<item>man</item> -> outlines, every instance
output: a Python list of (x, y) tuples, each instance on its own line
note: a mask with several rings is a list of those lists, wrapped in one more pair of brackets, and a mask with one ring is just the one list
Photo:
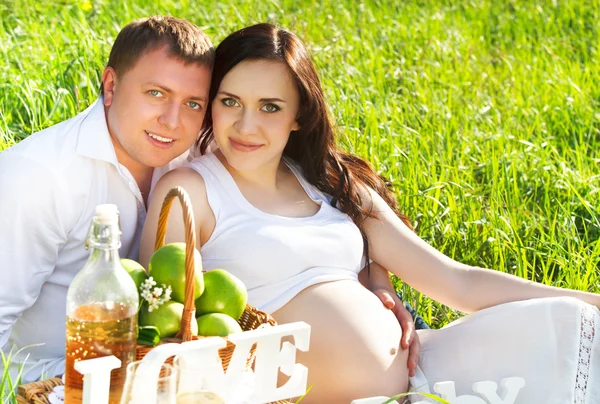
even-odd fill
[[(0, 278), (0, 348), (7, 354), (13, 346), (26, 349), (17, 357), (11, 373), (29, 356), (22, 378), (23, 383), (64, 372), (66, 293), (71, 280), (84, 265), (89, 256), (83, 245), (97, 204), (115, 203), (120, 213), (122, 232), (121, 257), (137, 259), (140, 235), (146, 213), (146, 203), (153, 184), (167, 171), (184, 163), (189, 149), (197, 139), (206, 109), (214, 51), (209, 38), (196, 26), (187, 21), (171, 17), (151, 17), (128, 24), (117, 36), (102, 76), (101, 98), (85, 111), (73, 118), (31, 136), (0, 154)], [(405, 331), (404, 346), (408, 346), (408, 338), (415, 339), (414, 326), (409, 315), (401, 304), (395, 304), (387, 272), (375, 267), (368, 286), (389, 307), (393, 307)], [(416, 363), (417, 342), (412, 349), (413, 368)]]

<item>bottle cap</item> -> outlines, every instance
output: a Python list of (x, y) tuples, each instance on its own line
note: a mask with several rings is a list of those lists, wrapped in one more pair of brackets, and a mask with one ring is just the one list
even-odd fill
[(102, 205), (97, 205), (95, 211), (95, 215), (97, 219), (100, 224), (110, 225), (111, 224), (118, 223), (118, 207), (114, 204), (100, 204)]

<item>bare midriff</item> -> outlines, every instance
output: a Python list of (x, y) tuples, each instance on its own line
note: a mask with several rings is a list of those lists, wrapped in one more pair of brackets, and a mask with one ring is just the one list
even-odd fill
[(308, 367), (308, 386), (313, 386), (308, 395), (302, 400), (303, 404), (318, 403), (348, 403), (355, 399), (377, 396), (391, 396), (406, 392), (408, 387), (407, 351), (400, 347), (401, 328), (393, 313), (384, 307), (379, 298), (355, 281), (345, 280), (318, 284), (305, 289), (272, 316), (280, 323), (303, 321), (311, 325), (310, 349), (307, 353), (298, 351), (297, 362)]

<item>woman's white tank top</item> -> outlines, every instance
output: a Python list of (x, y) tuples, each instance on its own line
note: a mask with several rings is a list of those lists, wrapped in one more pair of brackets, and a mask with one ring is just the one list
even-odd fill
[(297, 163), (288, 159), (284, 160), (310, 198), (320, 205), (319, 211), (313, 216), (300, 218), (279, 216), (263, 212), (246, 200), (231, 175), (216, 156), (212, 153), (193, 159), (188, 165), (202, 176), (205, 182), (208, 201), (216, 219), (216, 226), (208, 241), (200, 248), (204, 270), (224, 269), (239, 277), (245, 284), (248, 290), (248, 303), (270, 314), (281, 308), (303, 289), (318, 283), (342, 280), (358, 280), (357, 275), (363, 265), (363, 241), (359, 229), (348, 216), (330, 205), (330, 198), (305, 180)]

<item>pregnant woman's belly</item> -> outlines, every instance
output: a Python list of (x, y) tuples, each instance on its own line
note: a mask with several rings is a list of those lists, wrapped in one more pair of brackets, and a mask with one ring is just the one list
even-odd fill
[(308, 367), (308, 384), (312, 389), (302, 402), (307, 404), (314, 403), (349, 403), (354, 399), (376, 396), (390, 396), (407, 391), (408, 381), (407, 358), (408, 352), (400, 347), (401, 329), (393, 313), (384, 307), (380, 300), (356, 281), (338, 281), (314, 285), (304, 290), (282, 308), (272, 315), (280, 323), (304, 321), (311, 326), (310, 352), (299, 352), (297, 362)]

